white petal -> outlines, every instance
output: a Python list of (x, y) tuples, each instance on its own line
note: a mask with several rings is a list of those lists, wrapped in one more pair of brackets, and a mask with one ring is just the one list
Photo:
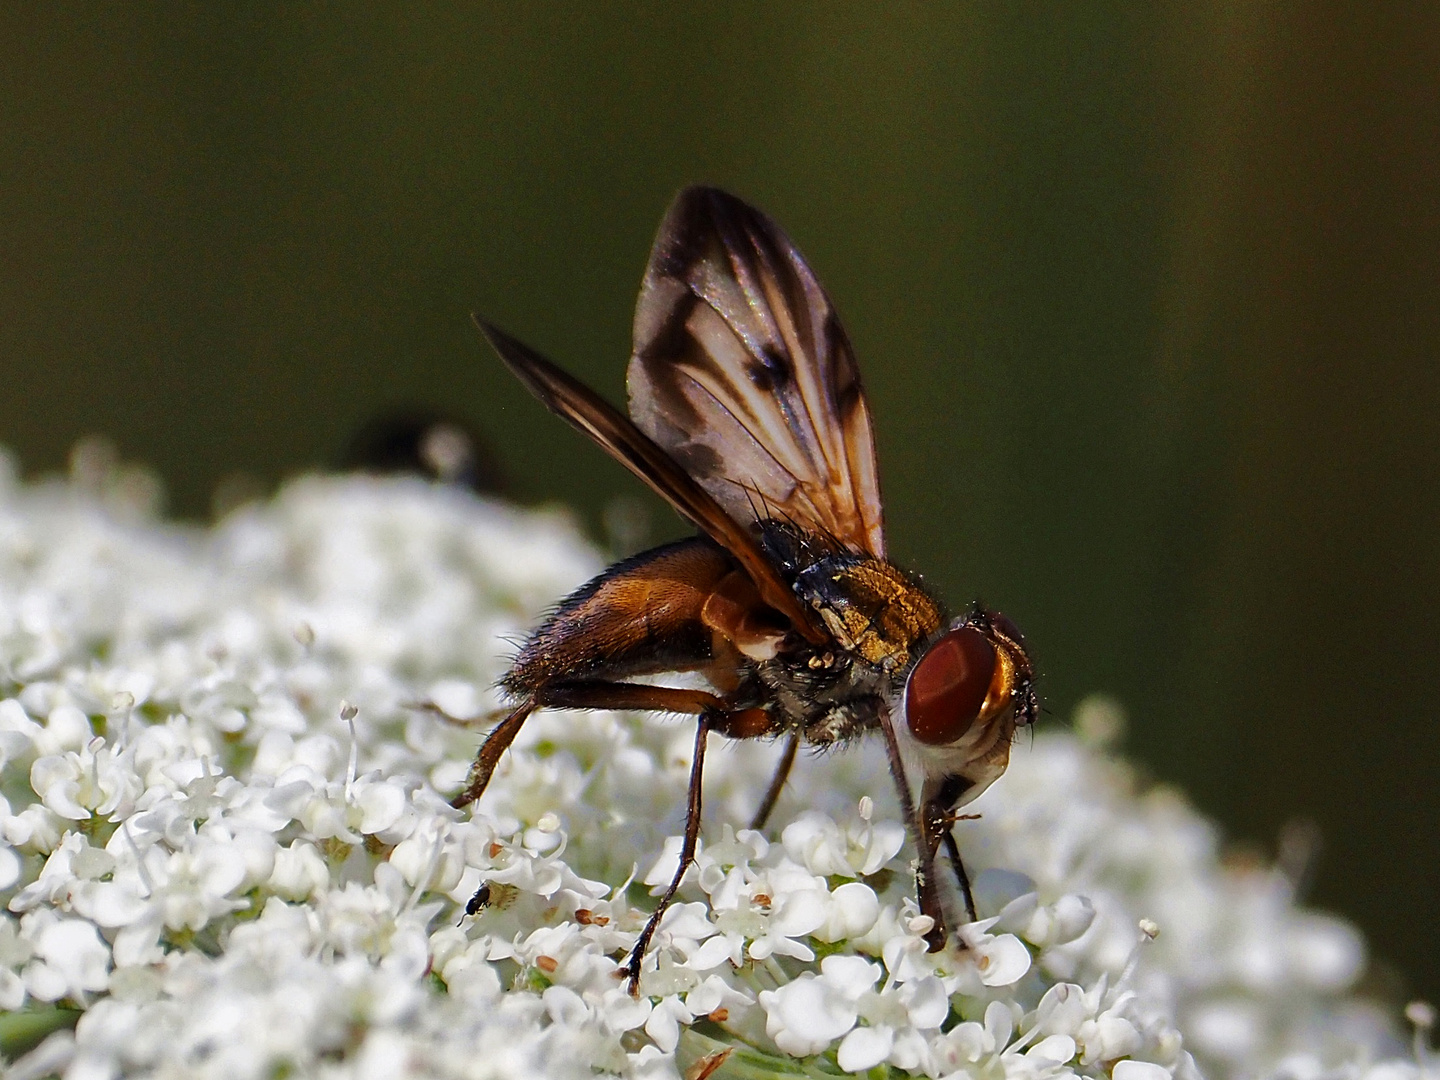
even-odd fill
[(23, 975), (26, 990), (31, 997), (43, 1002), (54, 1002), (71, 991), (64, 973), (43, 961), (34, 961), (26, 966)]
[(1170, 1080), (1171, 1075), (1170, 1071), (1162, 1066), (1152, 1063), (1130, 1060), (1125, 1060), (1116, 1063), (1112, 1071), (1113, 1080)]
[(202, 876), (204, 890), (211, 896), (227, 896), (239, 888), (246, 878), (247, 867), (244, 855), (236, 846), (226, 842), (215, 841), (206, 844), (200, 848), (195, 861), (196, 872)]
[(329, 883), (329, 870), (323, 858), (313, 845), (304, 841), (297, 840), (277, 852), (269, 886), (282, 898), (294, 901), (304, 900), (327, 887)]
[(1347, 989), (1358, 976), (1365, 964), (1365, 946), (1363, 940), (1354, 928), (1338, 919), (1317, 913), (1306, 913), (1294, 919), (1287, 937), (1285, 952), (1289, 967), (1297, 980), (1323, 992), (1334, 993)]
[(1010, 1009), (1004, 1002), (997, 1000), (987, 1005), (984, 1015), (984, 1028), (991, 1041), (992, 1049), (1000, 1049), (1009, 1043), (1011, 1034), (1014, 1028), (1014, 1017)]
[(1031, 965), (1031, 956), (1027, 947), (1014, 935), (1004, 934), (993, 939), (978, 950), (977, 963), (981, 980), (987, 986), (1007, 986), (1019, 981), (1029, 970)]
[(679, 865), (684, 838), (679, 836), (666, 837), (660, 854), (641, 880), (645, 884), (655, 887), (657, 894), (672, 880)]
[(80, 784), (72, 780), (57, 780), (48, 784), (41, 794), (44, 805), (53, 813), (68, 820), (84, 820), (91, 816), (90, 810), (79, 803)]
[(688, 961), (688, 966), (697, 971), (708, 971), (732, 958), (732, 943), (729, 935), (714, 935), (702, 943)]
[(1105, 1013), (1095, 1021), (1093, 1033), (1085, 1039), (1085, 1057), (1088, 1062), (1120, 1059), (1137, 1053), (1142, 1049), (1143, 1041), (1135, 1026), (1127, 1019)]
[(904, 826), (898, 822), (884, 821), (872, 825), (870, 840), (863, 863), (854, 869), (863, 876), (874, 874), (898, 854), (906, 839), (906, 832)]
[(0, 966), (0, 1010), (14, 1011), (19, 1009), (23, 1005), (26, 995), (24, 981), (13, 971), (6, 967)]
[(828, 816), (815, 811), (806, 811), (784, 828), (781, 838), (782, 845), (791, 859), (814, 874), (825, 876), (848, 871), (849, 867), (844, 858), (843, 844), (838, 827)]
[(1048, 1064), (1059, 1065), (1070, 1062), (1076, 1055), (1076, 1045), (1072, 1037), (1061, 1035), (1052, 1035), (1036, 1043), (1025, 1053), (1025, 1057), (1031, 1060)]
[(871, 887), (861, 882), (846, 882), (835, 889), (831, 895), (825, 923), (815, 930), (815, 935), (824, 941), (833, 942), (862, 936), (873, 927), (879, 916), (879, 901)]
[(821, 961), (821, 968), (825, 984), (847, 1000), (854, 1001), (874, 985), (882, 973), (880, 966), (860, 956), (832, 955)]
[(77, 903), (77, 910), (95, 921), (99, 926), (110, 928), (126, 926), (140, 919), (150, 909), (150, 904), (129, 883), (111, 882), (93, 883), (83, 904)]
[(764, 940), (768, 941), (768, 949), (767, 956), (771, 954), (790, 957), (806, 961), (812, 961), (815, 957), (814, 951), (801, 942), (785, 937), (773, 936)]
[(919, 1029), (938, 1029), (950, 1013), (950, 1002), (943, 983), (939, 978), (932, 976), (905, 984), (906, 1007), (911, 1025)]
[(708, 919), (707, 906), (700, 902), (672, 904), (665, 914), (659, 928), (677, 938), (700, 941), (710, 937), (716, 933), (716, 926)]
[(1095, 917), (1095, 909), (1091, 900), (1087, 897), (1074, 894), (1065, 894), (1053, 905), (1056, 923), (1051, 944), (1065, 944), (1078, 938), (1088, 930)]
[(1092, 1014), (1083, 987), (1069, 983), (1059, 983), (1047, 990), (1035, 1010), (1034, 1024), (1047, 1034), (1062, 1034), (1074, 1036)]
[(605, 1026), (612, 1033), (619, 1034), (639, 1027), (646, 1022), (654, 1008), (649, 998), (633, 998), (624, 988), (616, 987), (605, 993), (599, 1010), (603, 1018)]
[(362, 786), (357, 799), (361, 812), (361, 819), (358, 827), (362, 834), (372, 835), (391, 827), (400, 817), (406, 808), (407, 798), (405, 793), (398, 785), (382, 782), (372, 782)]
[(657, 1003), (645, 1025), (645, 1031), (660, 1049), (668, 1054), (674, 1050), (679, 1038), (679, 1027), (681, 1023), (688, 1024), (694, 1018), (687, 1007), (677, 997), (668, 997)]
[(49, 924), (41, 931), (35, 944), (35, 953), (65, 978), (71, 994), (106, 989), (111, 953), (93, 924), (80, 919), (62, 919)]
[(890, 1054), (894, 1039), (892, 1030), (888, 1027), (857, 1027), (848, 1033), (841, 1043), (837, 1056), (837, 1063), (842, 1070), (853, 1073), (865, 1071), (883, 1062)]
[(778, 898), (770, 918), (771, 932), (787, 936), (795, 936), (808, 934), (822, 926), (826, 919), (829, 895), (820, 889), (805, 889), (797, 892), (788, 893)]
[(1036, 912), (1040, 907), (1038, 893), (1030, 891), (1008, 901), (1000, 911), (996, 925), (1003, 930), (1024, 934), (1029, 940), (1035, 940), (1026, 930)]
[(830, 992), (823, 980), (806, 973), (773, 991), (761, 992), (760, 1002), (767, 1014), (766, 1031), (785, 1052), (803, 1056), (820, 1052), (849, 1031), (856, 1022), (857, 1014), (854, 1004)]
[(554, 1023), (564, 1026), (579, 1026), (589, 1019), (590, 1011), (584, 1000), (574, 991), (567, 987), (557, 985), (545, 988), (542, 997), (547, 1012)]
[(732, 987), (720, 975), (711, 975), (700, 985), (686, 995), (685, 1004), (694, 1016), (704, 1016), (721, 1007), (748, 1007), (752, 1000), (745, 994)]

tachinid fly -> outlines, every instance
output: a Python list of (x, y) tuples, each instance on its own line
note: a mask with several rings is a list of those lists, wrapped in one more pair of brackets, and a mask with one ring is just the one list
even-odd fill
[[(822, 287), (790, 240), (763, 214), (723, 191), (696, 186), (680, 193), (660, 226), (639, 297), (628, 377), (630, 419), (522, 343), (477, 318), (481, 331), (513, 373), (548, 407), (628, 467), (698, 529), (700, 535), (639, 554), (611, 568), (566, 599), (524, 644), (501, 685), (514, 707), (488, 735), (453, 806), (462, 807), (481, 797), (502, 754), (535, 709), (633, 709), (694, 715), (698, 721), (680, 866), (622, 969), (634, 994), (650, 939), (695, 853), (701, 814), (701, 784), (707, 735), (784, 740), (782, 759), (752, 824), (763, 828), (802, 743), (823, 748), (879, 730), (918, 856), (918, 901), (934, 924), (927, 936), (932, 951), (944, 947), (947, 924), (933, 868), (944, 843), (971, 921), (976, 913), (953, 830), (956, 812), (1005, 771), (1015, 730), (1036, 717), (1033, 668), (1022, 637), (1007, 618), (977, 605), (953, 619), (916, 578), (888, 562), (869, 411), (849, 342)], [(635, 680), (678, 671), (699, 673), (710, 690), (668, 688)]]

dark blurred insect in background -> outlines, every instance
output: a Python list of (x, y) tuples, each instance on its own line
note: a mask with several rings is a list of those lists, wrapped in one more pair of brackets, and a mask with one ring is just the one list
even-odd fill
[(478, 493), (497, 494), (504, 491), (504, 479), (497, 457), (473, 424), (461, 418), (428, 408), (405, 408), (391, 410), (375, 416), (358, 430), (340, 457), (339, 468), (382, 474), (395, 473), (413, 473), (439, 482), (460, 485)]
[[(931, 951), (945, 947), (948, 923), (933, 867), (944, 843), (970, 920), (977, 916), (953, 829), (957, 811), (1004, 772), (1016, 728), (1033, 722), (1037, 708), (1031, 661), (1020, 633), (1004, 616), (977, 604), (953, 619), (915, 576), (888, 563), (869, 411), (848, 340), (821, 285), (787, 237), (765, 215), (720, 190), (698, 187), (682, 191), (661, 223), (637, 306), (628, 379), (630, 419), (528, 347), (478, 319), (479, 328), (510, 369), (547, 407), (600, 444), (700, 530), (699, 536), (649, 550), (617, 564), (564, 600), (524, 644), (500, 686), (516, 704), (483, 741), (456, 808), (481, 797), (501, 756), (532, 712), (539, 708), (651, 710), (698, 717), (680, 864), (622, 970), (636, 994), (647, 947), (694, 854), (700, 825), (706, 736), (784, 739), (782, 759), (752, 823), (763, 828), (803, 742), (823, 749), (880, 730), (908, 827), (919, 851), (918, 897)], [(699, 672), (712, 690), (677, 689), (634, 680), (674, 672)]]

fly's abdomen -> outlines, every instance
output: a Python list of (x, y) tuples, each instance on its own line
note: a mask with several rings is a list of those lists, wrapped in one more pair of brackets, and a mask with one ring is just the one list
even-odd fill
[(701, 619), (706, 601), (734, 567), (728, 555), (710, 540), (697, 537), (653, 549), (616, 565), (566, 598), (525, 643), (501, 685), (511, 694), (524, 695), (549, 682), (580, 679), (620, 679), (638, 675), (690, 670), (705, 666), (713, 659), (713, 631)]

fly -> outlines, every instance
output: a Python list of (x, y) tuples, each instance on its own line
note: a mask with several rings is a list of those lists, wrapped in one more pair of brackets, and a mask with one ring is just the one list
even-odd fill
[[(931, 952), (944, 948), (948, 928), (934, 869), (944, 845), (971, 922), (977, 915), (953, 828), (958, 812), (1005, 771), (1016, 727), (1032, 724), (1037, 711), (1033, 666), (1021, 634), (1007, 618), (978, 604), (953, 618), (917, 577), (888, 562), (869, 408), (848, 339), (822, 287), (794, 245), (768, 217), (720, 189), (693, 186), (680, 193), (660, 226), (636, 308), (633, 352), (628, 368), (629, 418), (533, 350), (479, 318), (476, 324), (507, 366), (545, 405), (620, 461), (698, 529), (698, 535), (644, 552), (613, 566), (564, 600), (526, 641), (500, 685), (512, 708), (484, 740), (454, 807), (464, 807), (481, 797), (501, 756), (536, 709), (628, 709), (693, 715), (697, 723), (680, 865), (620, 971), (637, 995), (643, 960), (660, 921), (695, 853), (701, 820), (701, 786), (707, 737), (782, 739), (785, 748), (751, 827), (764, 828), (801, 746), (830, 747), (879, 731), (918, 857), (917, 890)], [(676, 672), (698, 673), (709, 689), (666, 688), (635, 680)]]

